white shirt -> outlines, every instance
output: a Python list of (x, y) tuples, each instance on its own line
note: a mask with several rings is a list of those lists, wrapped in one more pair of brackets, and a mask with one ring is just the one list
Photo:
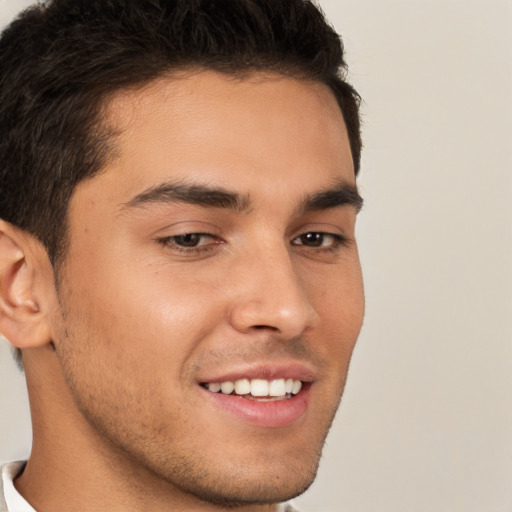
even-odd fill
[(12, 462), (4, 465), (1, 472), (4, 494), (4, 498), (6, 502), (8, 512), (36, 512), (19, 493), (14, 486), (13, 481), (20, 473), (26, 461), (19, 461), (17, 462)]

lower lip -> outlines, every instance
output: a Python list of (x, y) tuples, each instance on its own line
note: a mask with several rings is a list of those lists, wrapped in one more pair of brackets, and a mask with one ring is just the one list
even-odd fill
[(247, 399), (237, 395), (227, 395), (220, 393), (214, 393), (202, 388), (208, 399), (212, 401), (215, 405), (244, 421), (257, 426), (271, 428), (284, 427), (293, 424), (302, 418), (305, 414), (308, 407), (310, 392), (310, 384), (305, 384), (298, 394), (288, 399), (268, 402)]

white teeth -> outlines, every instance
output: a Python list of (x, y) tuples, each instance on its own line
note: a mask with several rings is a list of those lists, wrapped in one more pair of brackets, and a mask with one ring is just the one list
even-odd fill
[(259, 379), (253, 379), (251, 382), (251, 394), (256, 397), (261, 397), (270, 395), (269, 394), (269, 383), (267, 380)]
[(227, 381), (221, 383), (221, 390), (223, 394), (231, 394), (233, 391), (235, 387), (233, 382)]
[(251, 384), (249, 380), (247, 379), (241, 379), (234, 382), (235, 389), (235, 393), (239, 395), (243, 395), (251, 393)]
[(234, 393), (241, 396), (248, 395), (255, 397), (284, 397), (287, 395), (295, 395), (300, 392), (303, 383), (299, 380), (281, 378), (270, 381), (263, 379), (241, 379), (234, 381), (227, 381), (219, 383), (208, 383), (204, 386), (210, 391), (216, 393), (220, 391), (224, 394), (228, 395)]
[(285, 383), (285, 379), (277, 379), (279, 380), (275, 380), (271, 381), (269, 388), (269, 395), (274, 397), (279, 396), (284, 396), (286, 393)]

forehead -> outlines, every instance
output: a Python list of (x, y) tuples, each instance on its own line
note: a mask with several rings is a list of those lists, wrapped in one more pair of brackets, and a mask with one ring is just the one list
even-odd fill
[(305, 193), (319, 186), (319, 176), (327, 186), (330, 181), (342, 179), (353, 183), (354, 173), (347, 133), (341, 112), (330, 89), (323, 84), (267, 73), (255, 73), (242, 79), (210, 71), (177, 74), (156, 80), (136, 90), (126, 90), (116, 93), (106, 106), (106, 118), (116, 134), (116, 157), (100, 176), (102, 193), (111, 190), (113, 201), (124, 201), (145, 188), (169, 180), (186, 180), (190, 178), (203, 183), (237, 189), (244, 193), (270, 183), (274, 189), (288, 193), (290, 180), (299, 184)]

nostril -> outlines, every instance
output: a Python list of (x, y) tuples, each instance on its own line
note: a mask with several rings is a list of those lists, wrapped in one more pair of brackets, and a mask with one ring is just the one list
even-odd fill
[(256, 325), (252, 327), (258, 330), (262, 330), (264, 329), (274, 331), (279, 331), (279, 329), (277, 327), (265, 325)]

